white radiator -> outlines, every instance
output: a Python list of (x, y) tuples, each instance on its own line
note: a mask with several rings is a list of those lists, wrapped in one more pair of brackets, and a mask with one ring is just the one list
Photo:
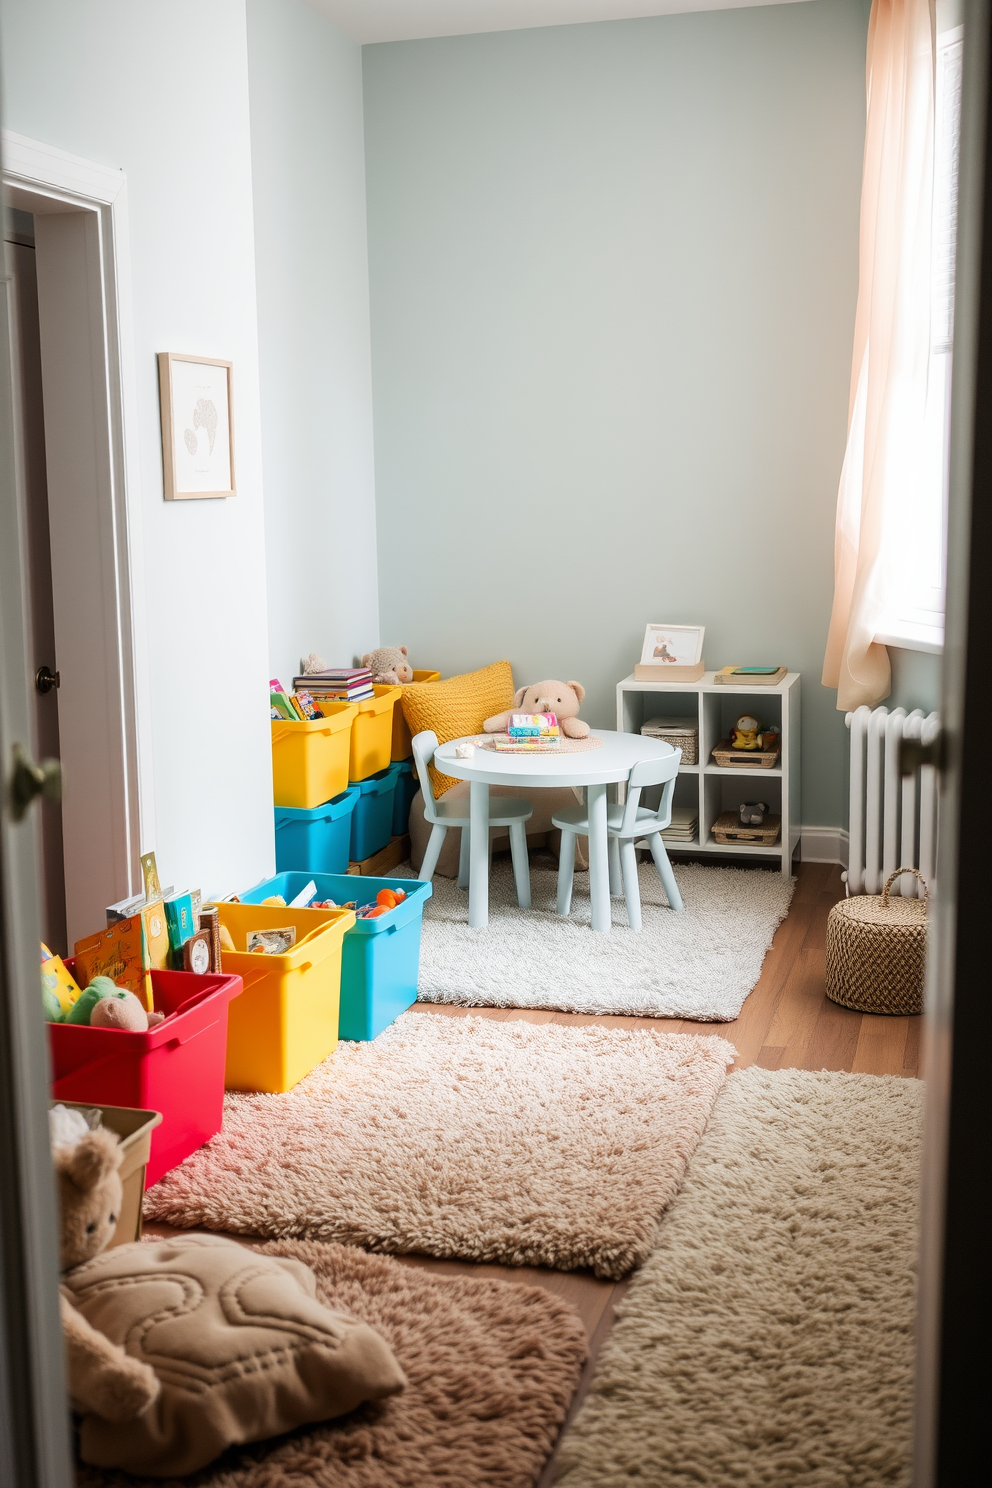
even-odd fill
[[(904, 736), (931, 743), (939, 730), (939, 715), (881, 707), (873, 709), (863, 706), (845, 716), (850, 732), (850, 798), (848, 894), (879, 894), (888, 874), (898, 867), (917, 867), (932, 888), (936, 862), (938, 802), (937, 772), (933, 766), (924, 765), (913, 776), (900, 776), (900, 744)], [(916, 879), (907, 874), (894, 882), (892, 893), (922, 897), (922, 888)]]

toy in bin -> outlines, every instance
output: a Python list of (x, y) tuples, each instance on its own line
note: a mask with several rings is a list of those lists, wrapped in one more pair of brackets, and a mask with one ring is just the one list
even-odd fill
[(61, 958), (41, 943), (42, 998), (45, 1021), (143, 1032), (163, 1021), (163, 1013), (147, 1010), (141, 1000), (127, 988), (116, 985), (112, 978), (102, 975), (94, 976), (82, 991)]

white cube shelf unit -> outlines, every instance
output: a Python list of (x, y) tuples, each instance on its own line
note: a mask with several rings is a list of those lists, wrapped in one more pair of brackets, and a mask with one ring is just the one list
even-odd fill
[[(699, 836), (690, 843), (665, 842), (669, 853), (679, 853), (779, 859), (783, 876), (791, 875), (793, 857), (800, 840), (800, 673), (791, 671), (776, 687), (715, 684), (713, 672), (705, 672), (697, 682), (642, 682), (629, 675), (617, 684), (617, 729), (637, 734), (645, 721), (658, 717), (698, 719), (699, 763), (681, 766), (674, 794), (674, 805), (698, 806)], [(726, 738), (737, 717), (750, 712), (765, 726), (776, 725), (781, 729), (782, 743), (779, 768), (721, 767), (712, 759), (713, 748)], [(712, 839), (712, 827), (718, 816), (748, 800), (768, 801), (770, 813), (782, 815), (780, 839), (774, 846), (747, 843), (721, 844)]]

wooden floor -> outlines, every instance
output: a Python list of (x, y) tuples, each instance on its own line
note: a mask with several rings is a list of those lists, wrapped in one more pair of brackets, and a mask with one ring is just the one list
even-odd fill
[[(755, 1064), (767, 1069), (796, 1068), (917, 1076), (921, 1019), (912, 1017), (890, 1018), (857, 1014), (827, 1001), (824, 991), (824, 952), (826, 921), (831, 905), (844, 896), (839, 867), (806, 863), (798, 869), (798, 882), (789, 913), (778, 929), (758, 983), (735, 1022), (719, 1024), (614, 1016), (578, 1015), (540, 1010), (472, 1008), (418, 1004), (410, 1011), (423, 1016), (465, 1017), (471, 1014), (503, 1020), (616, 1027), (644, 1025), (703, 1036), (719, 1033), (737, 1048), (736, 1069)], [(444, 1275), (488, 1276), (540, 1286), (570, 1302), (582, 1317), (589, 1339), (589, 1356), (570, 1413), (570, 1420), (588, 1389), (596, 1357), (613, 1323), (616, 1306), (629, 1284), (603, 1281), (590, 1274), (402, 1256), (402, 1263)], [(550, 1460), (537, 1488), (551, 1488), (555, 1459)], [(170, 1233), (168, 1225), (148, 1224), (146, 1232)]]
[[(470, 1014), (504, 1020), (615, 1027), (644, 1025), (703, 1036), (719, 1033), (737, 1048), (736, 1069), (755, 1064), (767, 1069), (794, 1068), (917, 1076), (921, 1018), (868, 1016), (849, 1011), (827, 1000), (824, 991), (824, 952), (826, 921), (830, 908), (844, 893), (838, 866), (803, 863), (790, 909), (778, 930), (758, 982), (736, 1021), (722, 1024), (615, 1016), (579, 1015), (548, 1011), (417, 1005), (411, 1010), (426, 1016), (464, 1017)], [(537, 1285), (567, 1299), (580, 1313), (589, 1337), (589, 1356), (568, 1419), (573, 1417), (589, 1386), (596, 1357), (614, 1321), (616, 1306), (630, 1282), (603, 1281), (587, 1273), (555, 1271), (407, 1256), (402, 1262), (446, 1275), (486, 1275)], [(555, 1470), (552, 1458), (540, 1480), (539, 1488), (550, 1488)]]

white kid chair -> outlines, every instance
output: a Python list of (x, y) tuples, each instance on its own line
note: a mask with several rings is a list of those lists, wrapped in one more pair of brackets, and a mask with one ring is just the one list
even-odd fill
[[(433, 826), (419, 874), (420, 880), (429, 882), (432, 878), (448, 828), (461, 828), (458, 885), (466, 890), (469, 879), (469, 802), (465, 800), (435, 800), (428, 767), (439, 744), (434, 731), (424, 730), (412, 739), (412, 748), (423, 795), (424, 817)], [(496, 797), (490, 801), (489, 828), (508, 827), (512, 863), (519, 908), (530, 908), (531, 902), (528, 853), (526, 839), (526, 823), (533, 814), (533, 806), (522, 798)], [(490, 858), (493, 838), (490, 833)]]
[[(608, 805), (607, 815), (611, 854), (618, 845), (629, 925), (632, 930), (640, 931), (642, 926), (635, 841), (646, 838), (672, 911), (682, 911), (683, 904), (661, 834), (662, 830), (670, 825), (673, 793), (682, 751), (675, 748), (672, 755), (635, 764), (630, 771), (625, 805)], [(590, 834), (586, 807), (567, 808), (551, 818), (562, 833), (558, 882), (558, 914), (568, 916), (571, 907), (576, 836)], [(638, 806), (642, 790), (653, 785), (663, 785), (660, 802), (656, 810)]]

